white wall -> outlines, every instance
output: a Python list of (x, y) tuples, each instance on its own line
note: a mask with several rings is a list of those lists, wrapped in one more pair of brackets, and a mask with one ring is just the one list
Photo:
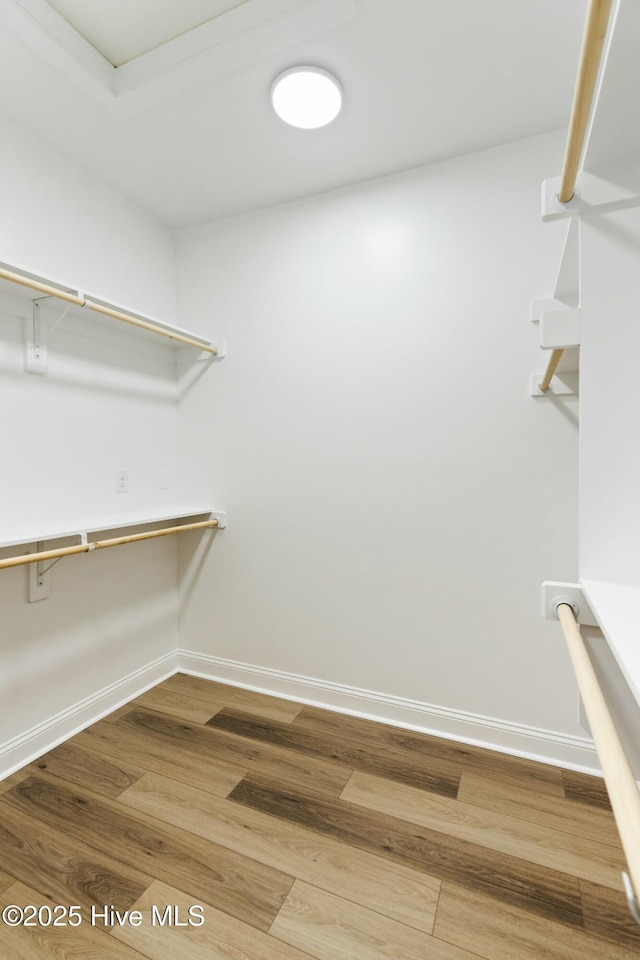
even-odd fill
[[(40, 377), (23, 372), (22, 318), (31, 316), (31, 301), (4, 284), (0, 300), (0, 376), (3, 468), (0, 477), (0, 540), (6, 540), (11, 529), (23, 525), (81, 524), (86, 517), (173, 506), (176, 499), (176, 368), (165, 347), (155, 346), (96, 318), (65, 318), (50, 338), (48, 375)], [(0, 572), (0, 703), (0, 771), (29, 756), (44, 741), (30, 732), (176, 648), (177, 636), (176, 544), (168, 540), (62, 560), (52, 571), (52, 598), (31, 604), (27, 602), (28, 567)], [(0, 120), (0, 181), (1, 187), (0, 258), (167, 320), (175, 319), (175, 259), (172, 234), (115, 192), (8, 121)], [(130, 494), (115, 495), (115, 471), (129, 470)], [(160, 491), (159, 470), (169, 471), (170, 490)], [(58, 303), (47, 308), (52, 323), (62, 310)], [(4, 549), (3, 557), (24, 548)]]
[(477, 738), (500, 744), (503, 730), (539, 728), (560, 734), (537, 740), (538, 752), (553, 758), (560, 740), (580, 736), (577, 693), (557, 627), (541, 620), (539, 597), (542, 579), (576, 579), (576, 403), (537, 402), (528, 397), (528, 377), (544, 365), (527, 318), (529, 299), (552, 293), (565, 227), (539, 222), (540, 180), (558, 172), (563, 137), (549, 134), (305, 201), (179, 233), (178, 246), (179, 301), (182, 317), (230, 343), (228, 359), (186, 393), (181, 406), (179, 458), (183, 487), (229, 511), (229, 527), (206, 553), (183, 546), (181, 646), (196, 653), (203, 670), (286, 690), (286, 676), (313, 678), (306, 693), (328, 702), (332, 683), (375, 692), (377, 715), (390, 715), (384, 697), (437, 705), (429, 724), (444, 729), (446, 711), (464, 711), (476, 719)]
[[(230, 511), (230, 528), (210, 541), (181, 541), (182, 613), (180, 644), (210, 671), (277, 687), (275, 677), (307, 678), (295, 689), (328, 703), (337, 689), (373, 691), (371, 712), (391, 716), (391, 703), (433, 704), (429, 725), (511, 747), (531, 729), (533, 750), (554, 759), (554, 743), (581, 736), (575, 687), (555, 627), (540, 620), (539, 581), (575, 578), (575, 411), (572, 406), (533, 402), (527, 395), (528, 374), (541, 367), (535, 330), (527, 324), (528, 300), (551, 292), (564, 230), (538, 221), (539, 182), (557, 171), (562, 139), (548, 135), (310, 200), (185, 232), (179, 236), (180, 323), (230, 343), (229, 359), (206, 370), (197, 364), (184, 372), (178, 477), (173, 386), (166, 354), (99, 324), (88, 332), (67, 318), (53, 336), (48, 377), (27, 376), (21, 366), (23, 300), (4, 296), (2, 313), (3, 479), (0, 501), (3, 529), (29, 519), (122, 509), (112, 486), (114, 469), (130, 469), (130, 508), (164, 505), (168, 498), (204, 499)], [(52, 598), (28, 605), (24, 568), (0, 575), (2, 708), (1, 754), (24, 759), (39, 742), (38, 727), (169, 653), (177, 643), (176, 542), (163, 541), (63, 561), (54, 568)], [(175, 264), (171, 234), (108, 187), (2, 120), (0, 256), (166, 320), (174, 320)], [(172, 489), (158, 491), (158, 470), (169, 468)]]

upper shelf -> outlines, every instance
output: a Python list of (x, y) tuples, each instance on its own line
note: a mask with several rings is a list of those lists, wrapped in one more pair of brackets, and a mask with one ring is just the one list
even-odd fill
[(76, 308), (87, 309), (99, 314), (130, 325), (140, 330), (169, 339), (176, 345), (192, 347), (219, 359), (224, 356), (224, 345), (211, 342), (179, 327), (173, 326), (96, 297), (90, 296), (84, 291), (35, 274), (23, 267), (0, 260), (0, 279), (3, 287), (7, 284), (31, 291), (36, 295), (33, 299), (40, 297), (54, 297)]
[(601, 82), (584, 159), (584, 169), (589, 170), (626, 158), (637, 158), (640, 154), (640, 128), (636, 120), (640, 114), (640, 59), (638, 55), (638, 38), (640, 34), (640, 6), (636, 0), (620, 0), (616, 7), (614, 26), (611, 35)]

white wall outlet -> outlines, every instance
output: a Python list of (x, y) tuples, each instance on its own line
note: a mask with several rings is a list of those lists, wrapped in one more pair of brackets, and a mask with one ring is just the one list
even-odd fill
[(169, 471), (165, 469), (161, 469), (159, 472), (159, 490), (165, 490), (169, 489)]
[(116, 493), (128, 493), (129, 489), (129, 476), (128, 471), (124, 470), (116, 471)]

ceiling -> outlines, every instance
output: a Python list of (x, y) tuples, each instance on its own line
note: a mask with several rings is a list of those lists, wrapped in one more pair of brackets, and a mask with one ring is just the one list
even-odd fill
[[(233, 0), (0, 0), (0, 110), (172, 227), (189, 226), (298, 198), (561, 127), (568, 123), (587, 0)], [(294, 64), (314, 64), (335, 73), (346, 90), (341, 116), (327, 128), (305, 132), (282, 125), (270, 108), (268, 93), (274, 76)]]

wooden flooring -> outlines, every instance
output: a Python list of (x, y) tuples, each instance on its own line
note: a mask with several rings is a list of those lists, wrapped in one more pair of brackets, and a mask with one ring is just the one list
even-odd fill
[[(40, 925), (12, 927), (0, 921), (0, 960), (424, 960), (625, 960), (640, 956), (640, 930), (629, 917), (620, 882), (624, 862), (602, 781), (594, 778), (178, 674), (0, 783), (0, 909), (40, 907)], [(48, 926), (54, 905), (78, 906), (79, 925)]]

